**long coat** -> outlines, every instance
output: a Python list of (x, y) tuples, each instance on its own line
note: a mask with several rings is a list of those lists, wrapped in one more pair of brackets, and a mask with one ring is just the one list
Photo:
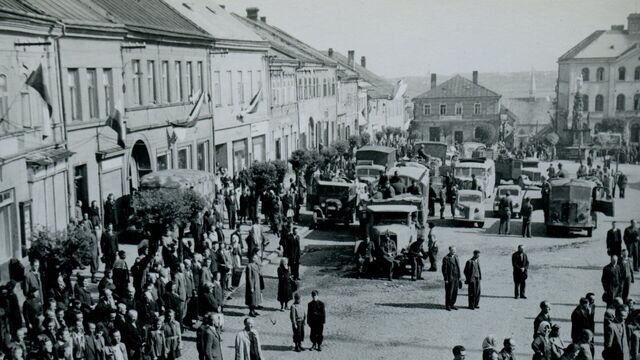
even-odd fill
[(278, 276), (278, 287), (277, 300), (282, 303), (286, 303), (292, 299), (293, 290), (291, 284), (291, 274), (289, 269), (279, 266), (277, 270)]
[(248, 306), (256, 306), (260, 305), (262, 300), (261, 291), (261, 281), (260, 279), (261, 275), (261, 271), (260, 266), (256, 263), (251, 262), (246, 267), (246, 281), (245, 304)]
[(605, 293), (609, 295), (612, 300), (619, 295), (622, 284), (620, 274), (620, 269), (619, 265), (615, 265), (607, 264), (603, 269), (601, 281)]
[[(608, 252), (607, 251), (608, 255), (616, 255), (620, 257), (622, 246), (622, 235), (620, 229), (610, 229), (607, 233), (606, 240), (606, 244)], [(634, 255), (636, 254), (632, 254), (632, 256)]]
[(577, 342), (581, 335), (584, 330), (590, 330), (590, 322), (591, 324), (590, 315), (580, 304), (574, 310), (571, 315), (571, 325), (572, 323), (571, 332), (571, 337), (574, 342)]
[(196, 336), (196, 345), (199, 356), (199, 360), (222, 360), (222, 352), (221, 348), (220, 337), (217, 331), (212, 327), (208, 325), (204, 325), (198, 328)]
[(458, 260), (457, 256), (448, 255), (443, 258), (442, 269), (442, 273), (445, 281), (454, 282), (459, 281), (461, 276), (459, 260)]
[(515, 252), (512, 256), (513, 277), (515, 281), (520, 281), (525, 280), (528, 276), (528, 272), (529, 262), (527, 254), (523, 252), (520, 254), (519, 252)]
[(258, 333), (252, 330), (251, 332), (255, 336), (256, 345), (257, 359), (252, 359), (251, 354), (251, 343), (250, 332), (244, 330), (239, 332), (236, 336), (235, 343), (235, 360), (260, 360), (264, 359), (261, 351), (261, 347), (259, 338)]
[(625, 324), (616, 321), (612, 321), (605, 327), (604, 336), (604, 345), (603, 358), (606, 360), (630, 360), (630, 353), (628, 343), (628, 336)]

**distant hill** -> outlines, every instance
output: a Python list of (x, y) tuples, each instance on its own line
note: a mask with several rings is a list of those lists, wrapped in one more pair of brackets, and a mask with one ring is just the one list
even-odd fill
[[(479, 84), (487, 88), (500, 94), (505, 98), (513, 98), (528, 97), (530, 82), (530, 72), (515, 72), (511, 73), (479, 73)], [(536, 89), (536, 97), (555, 96), (555, 87), (557, 75), (557, 71), (535, 71)], [(407, 95), (412, 98), (430, 89), (430, 75), (426, 76), (414, 76), (402, 77), (408, 85)], [(451, 78), (454, 75), (437, 75), (437, 83), (439, 84)], [(460, 75), (472, 79), (472, 73), (461, 73)], [(394, 81), (400, 80), (397, 77)]]

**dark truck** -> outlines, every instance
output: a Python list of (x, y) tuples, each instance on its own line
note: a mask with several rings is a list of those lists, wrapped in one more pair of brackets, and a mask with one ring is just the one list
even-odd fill
[(348, 225), (353, 221), (357, 206), (357, 201), (356, 184), (349, 182), (324, 181), (317, 178), (314, 178), (307, 194), (307, 210), (313, 211), (313, 227), (317, 227), (321, 223), (326, 222), (341, 223)]

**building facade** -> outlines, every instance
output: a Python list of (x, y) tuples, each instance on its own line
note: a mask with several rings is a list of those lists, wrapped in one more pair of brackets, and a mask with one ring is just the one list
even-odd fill
[[(563, 55), (558, 60), (558, 80), (557, 95), (558, 103), (557, 130), (563, 144), (576, 146), (578, 142), (573, 126), (572, 115), (576, 93), (579, 92), (583, 106), (583, 123), (577, 126), (589, 128), (589, 135), (594, 135), (597, 131), (600, 123), (605, 119), (618, 119), (624, 122), (624, 137), (631, 143), (636, 144), (640, 142), (640, 14), (629, 14), (627, 29), (622, 25), (614, 25), (608, 30), (599, 30), (594, 32)], [(583, 141), (587, 143), (591, 142), (591, 136), (584, 136)]]

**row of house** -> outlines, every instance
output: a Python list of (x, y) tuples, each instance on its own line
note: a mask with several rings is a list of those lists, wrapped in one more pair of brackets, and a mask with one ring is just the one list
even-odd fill
[[(102, 205), (110, 193), (118, 203), (118, 219), (124, 223), (129, 195), (139, 186), (140, 178), (151, 171), (179, 168), (213, 172), (218, 165), (235, 174), (255, 161), (287, 159), (295, 149), (325, 146), (363, 131), (374, 132), (386, 127), (407, 127), (410, 115), (403, 85), (392, 83), (367, 70), (365, 57), (356, 65), (353, 50), (346, 57), (333, 50), (319, 51), (267, 22), (256, 7), (247, 9), (246, 17), (230, 13), (212, 0), (36, 0), (0, 0), (0, 264), (12, 257), (22, 257), (35, 227), (61, 230), (76, 215), (75, 204), (80, 200), (84, 212), (93, 200)], [(184, 124), (199, 95), (205, 99), (191, 127), (176, 127)], [(48, 99), (27, 82), (32, 74), (41, 75)]]

